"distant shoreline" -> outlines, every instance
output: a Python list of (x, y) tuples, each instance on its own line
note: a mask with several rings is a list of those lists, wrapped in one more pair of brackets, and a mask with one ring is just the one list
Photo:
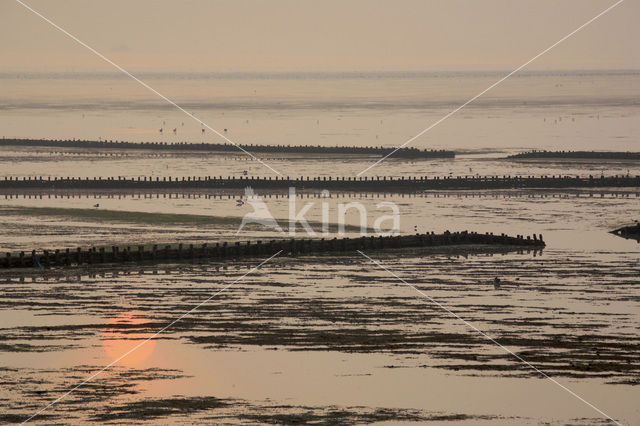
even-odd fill
[[(323, 71), (284, 70), (244, 71), (203, 71), (167, 70), (160, 71), (140, 70), (136, 71), (136, 75), (141, 78), (160, 79), (166, 78), (217, 79), (341, 79), (403, 78), (476, 77), (484, 76), (489, 77), (502, 76), (512, 70), (444, 70), (401, 70)], [(0, 79), (29, 78), (46, 78), (71, 79), (75, 78), (96, 79), (112, 78), (119, 79), (129, 79), (129, 77), (117, 71), (100, 71), (96, 70), (74, 71), (63, 70), (44, 72), (25, 69), (21, 70), (0, 72)], [(640, 75), (640, 69), (626, 68), (628, 69), (587, 69), (523, 70), (511, 78), (573, 75)]]
[(507, 159), (516, 160), (524, 159), (522, 160), (568, 159), (586, 159), (609, 160), (640, 160), (640, 152), (608, 151), (545, 151), (534, 150), (528, 152), (520, 153), (508, 156)]

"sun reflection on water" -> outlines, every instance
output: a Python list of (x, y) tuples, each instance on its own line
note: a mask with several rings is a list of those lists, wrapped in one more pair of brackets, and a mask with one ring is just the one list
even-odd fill
[(119, 365), (138, 366), (144, 362), (153, 352), (156, 344), (154, 339), (144, 342), (155, 334), (151, 331), (147, 330), (145, 324), (149, 324), (149, 320), (145, 318), (141, 312), (135, 311), (124, 312), (109, 320), (102, 336), (102, 341), (105, 351), (111, 360), (116, 360), (143, 342), (143, 344), (118, 361)]

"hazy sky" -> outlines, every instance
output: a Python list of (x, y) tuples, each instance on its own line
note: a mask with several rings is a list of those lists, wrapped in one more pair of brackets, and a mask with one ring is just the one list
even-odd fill
[[(196, 71), (338, 70), (342, 71), (367, 70), (509, 69), (516, 67), (615, 2), (610, 0), (324, 0), (233, 0), (215, 1), (119, 0), (97, 1), (75, 0), (24, 0), (52, 20), (121, 65), (132, 70), (150, 69)], [(109, 66), (13, 0), (1, 0), (0, 5), (0, 70), (111, 70)], [(627, 0), (618, 7), (533, 64), (529, 69), (640, 68), (640, 0)]]

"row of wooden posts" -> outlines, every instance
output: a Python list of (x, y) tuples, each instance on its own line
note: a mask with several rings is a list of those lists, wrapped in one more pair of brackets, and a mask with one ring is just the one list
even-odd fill
[(64, 266), (136, 262), (148, 262), (169, 263), (199, 260), (269, 256), (277, 253), (294, 256), (298, 255), (349, 252), (357, 250), (372, 250), (420, 247), (432, 247), (452, 245), (484, 245), (539, 248), (546, 246), (541, 235), (511, 237), (504, 234), (496, 235), (489, 233), (482, 234), (464, 231), (452, 233), (448, 231), (442, 234), (431, 233), (402, 236), (375, 236), (354, 238), (312, 239), (288, 239), (264, 241), (224, 242), (211, 244), (207, 243), (198, 245), (188, 244), (143, 246), (145, 245), (121, 247), (120, 246), (83, 248), (58, 250), (34, 250), (28, 254), (23, 251), (18, 253), (8, 253), (0, 262), (0, 266), (7, 268), (60, 267)]
[(531, 150), (533, 151), (524, 152), (508, 156), (507, 159), (582, 159), (605, 160), (640, 160), (640, 152), (626, 152), (620, 151), (616, 152), (610, 151), (563, 151)]
[(213, 177), (140, 177), (135, 178), (113, 177), (106, 178), (98, 177), (91, 178), (61, 177), (6, 177), (0, 180), (0, 189), (131, 189), (240, 189), (248, 187), (267, 189), (286, 189), (292, 187), (300, 189), (328, 189), (350, 191), (391, 191), (502, 189), (551, 188), (601, 188), (640, 187), (640, 176), (623, 175), (594, 177), (558, 176), (484, 176), (432, 177), (419, 176), (394, 178), (385, 176), (381, 177), (300, 177), (296, 178), (286, 177)]
[(171, 151), (186, 151), (232, 153), (242, 154), (240, 148), (250, 152), (259, 153), (282, 154), (292, 153), (297, 154), (318, 154), (371, 155), (382, 156), (391, 154), (395, 157), (406, 158), (455, 158), (455, 152), (448, 150), (436, 150), (420, 149), (413, 147), (406, 147), (399, 149), (377, 146), (365, 146), (361, 147), (353, 146), (289, 145), (274, 145), (211, 143), (192, 143), (182, 142), (176, 143), (154, 142), (100, 141), (90, 140), (61, 140), (1, 138), (0, 146), (37, 147), (95, 149)]
[[(600, 189), (595, 191), (569, 193), (564, 191), (542, 192), (519, 191), (497, 192), (474, 192), (470, 191), (452, 192), (447, 191), (439, 192), (431, 192), (409, 191), (396, 193), (392, 192), (359, 192), (339, 191), (328, 194), (321, 191), (302, 191), (295, 193), (296, 197), (302, 199), (319, 198), (324, 199), (328, 197), (336, 199), (345, 198), (353, 199), (386, 198), (396, 195), (401, 198), (423, 198), (427, 197), (440, 198), (530, 198), (534, 199), (589, 198), (599, 197), (620, 198), (640, 197), (640, 192), (636, 191)], [(222, 200), (237, 199), (243, 191), (236, 189), (230, 189), (226, 191), (202, 191), (186, 190), (166, 191), (149, 189), (131, 190), (100, 190), (90, 191), (68, 189), (59, 191), (37, 190), (25, 190), (12, 190), (0, 191), (0, 197), (8, 200), (15, 199), (99, 199), (189, 199)], [(281, 199), (291, 197), (287, 192), (264, 190), (259, 195), (263, 198), (270, 198)]]

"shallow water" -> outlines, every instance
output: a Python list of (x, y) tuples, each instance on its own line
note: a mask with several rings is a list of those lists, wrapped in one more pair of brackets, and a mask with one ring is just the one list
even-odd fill
[[(640, 423), (639, 398), (640, 244), (607, 233), (638, 218), (640, 199), (637, 190), (551, 191), (426, 192), (417, 194), (303, 193), (296, 198), (296, 211), (313, 202), (306, 219), (320, 221), (325, 205), (331, 222), (337, 222), (340, 202), (360, 201), (367, 211), (367, 227), (385, 210), (377, 204), (385, 200), (400, 207), (400, 233), (458, 230), (544, 236), (547, 246), (542, 252), (498, 253), (367, 252), (404, 280), (443, 305), (439, 306), (360, 255), (275, 258), (258, 271), (250, 271), (260, 260), (197, 264), (64, 269), (44, 271), (0, 271), (0, 421), (22, 421), (216, 293), (216, 295), (145, 345), (34, 419), (43, 423), (81, 423), (101, 421), (167, 423), (417, 422), (603, 424), (606, 418), (487, 339), (491, 337), (624, 425)], [(242, 143), (397, 144), (489, 84), (494, 75), (326, 77), (197, 76), (189, 80), (150, 75), (150, 79)], [(429, 134), (415, 146), (472, 150), (453, 160), (383, 162), (372, 175), (640, 174), (638, 162), (506, 162), (498, 157), (527, 148), (634, 150), (638, 128), (637, 74), (552, 74), (523, 76)], [(0, 194), (1, 251), (171, 241), (213, 241), (235, 237), (236, 229), (227, 226), (114, 222), (59, 216), (22, 216), (12, 211), (19, 207), (99, 208), (113, 210), (243, 217), (252, 208), (236, 204), (242, 192), (4, 192)], [(109, 76), (1, 76), (0, 124), (8, 136), (159, 140), (158, 127), (179, 128), (177, 136), (162, 134), (163, 140), (201, 140), (200, 125), (193, 125), (120, 79)], [(240, 157), (176, 153), (158, 156), (143, 152), (104, 151), (0, 149), (0, 176), (167, 176), (268, 174), (263, 165)], [(268, 163), (291, 175), (351, 175), (367, 167), (373, 159), (267, 158)], [(284, 193), (261, 194), (275, 218), (287, 218), (290, 200)], [(238, 234), (243, 239), (280, 237), (274, 230), (252, 227)], [(361, 224), (356, 211), (349, 212), (347, 224)]]
[[(149, 74), (143, 76), (157, 89), (236, 143), (251, 144), (370, 145), (394, 147), (401, 144), (502, 77), (503, 73), (405, 73), (240, 75), (231, 74)], [(411, 144), (418, 148), (469, 150), (491, 149), (583, 149), (636, 150), (640, 129), (638, 95), (640, 88), (640, 73), (629, 72), (568, 72), (522, 73), (507, 80)], [(172, 142), (187, 141), (223, 142), (221, 138), (208, 131), (203, 134), (201, 125), (127, 78), (114, 73), (100, 74), (29, 74), (2, 73), (0, 77), (0, 128), (4, 137), (65, 138)], [(263, 167), (258, 173), (269, 174), (269, 170)]]
[[(139, 352), (94, 382), (102, 387), (90, 396), (94, 401), (66, 420), (86, 421), (122, 403), (156, 398), (213, 396), (258, 405), (280, 404), (319, 407), (336, 406), (418, 410), (422, 416), (466, 414), (472, 419), (481, 416), (510, 423), (567, 422), (599, 422), (590, 408), (527, 368), (473, 330), (363, 258), (362, 257), (279, 259), (235, 284), (161, 334), (152, 351)], [(541, 256), (526, 254), (453, 256), (370, 254), (407, 281), (593, 403), (628, 424), (637, 419), (638, 339), (638, 256), (586, 251), (580, 254), (550, 248)], [(106, 270), (90, 273), (61, 271), (21, 281), (14, 275), (4, 284), (3, 315), (14, 319), (3, 328), (5, 347), (3, 354), (5, 397), (4, 409), (9, 413), (26, 414), (76, 380), (112, 361), (104, 344), (115, 337), (122, 353), (130, 347), (126, 339), (144, 339), (246, 272), (249, 266), (230, 263), (223, 270), (211, 265)], [(50, 416), (78, 405), (86, 396), (74, 395), (63, 405), (50, 409)], [(114, 318), (138, 318), (133, 327), (117, 328)], [(205, 408), (199, 415), (216, 416), (218, 411)], [(494, 287), (493, 276), (502, 276), (502, 286)], [(46, 381), (25, 384), (25, 377)], [(77, 365), (85, 365), (86, 371), (76, 372)], [(140, 378), (118, 377), (126, 373)]]
[[(600, 423), (597, 413), (549, 381), (543, 379), (460, 321), (360, 256), (278, 259), (243, 279), (163, 333), (150, 353), (142, 353), (97, 380), (95, 392), (70, 397), (68, 402), (52, 408), (48, 415), (65, 413), (65, 421), (105, 420), (112, 409), (127, 421), (135, 421), (143, 408), (162, 406), (167, 411), (155, 418), (158, 422), (186, 420), (247, 421), (247, 412), (268, 416), (309, 414), (327, 422), (336, 409), (348, 412), (345, 417), (357, 423), (383, 407), (391, 419), (451, 419), (519, 424), (541, 422)], [(368, 253), (407, 281), (623, 423), (634, 423), (639, 417), (635, 402), (638, 397), (637, 329), (640, 244), (606, 233), (639, 208), (638, 196), (535, 192), (503, 192), (482, 194), (426, 194), (419, 196), (386, 195), (402, 207), (402, 231), (463, 229), (544, 234), (548, 246), (542, 253), (449, 255)], [(111, 360), (104, 342), (119, 338), (116, 348), (126, 353), (129, 339), (145, 339), (250, 269), (251, 263), (229, 262), (218, 267), (214, 264), (49, 272), (6, 275), (2, 291), (4, 411), (23, 416)], [(77, 235), (97, 224), (4, 216), (2, 220), (15, 226), (9, 245), (52, 244), (56, 235)], [(105, 207), (196, 213), (233, 210), (234, 199), (183, 198), (102, 199)], [(138, 227), (145, 238), (173, 238), (176, 234), (202, 238), (233, 232), (216, 229)], [(81, 205), (87, 198), (51, 199), (14, 199), (11, 205)], [(137, 224), (99, 224), (131, 239)], [(273, 211), (285, 214), (288, 198), (268, 199)], [(113, 325), (123, 318), (138, 318), (125, 334)], [(51, 232), (34, 235), (20, 228), (20, 223)], [(352, 200), (353, 196), (314, 200), (334, 204)], [(369, 196), (361, 201), (371, 209), (382, 198)], [(196, 400), (203, 397), (220, 398), (226, 405)], [(246, 238), (264, 235), (266, 231), (251, 231)], [(492, 283), (495, 276), (503, 278), (499, 288)]]

